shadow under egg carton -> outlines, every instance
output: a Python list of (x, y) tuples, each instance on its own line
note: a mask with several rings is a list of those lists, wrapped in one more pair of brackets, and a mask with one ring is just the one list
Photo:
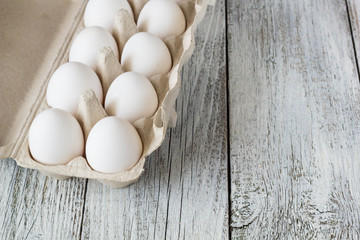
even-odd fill
[[(51, 166), (42, 164), (34, 160), (31, 155), (29, 149), (27, 136), (20, 148), (19, 154), (17, 154), (16, 161), (19, 166), (38, 170), (47, 175), (59, 179), (65, 179), (71, 177), (75, 177), (95, 179), (102, 183), (115, 188), (121, 188), (137, 181), (142, 174), (146, 158), (161, 145), (165, 137), (167, 126), (173, 127), (176, 123), (176, 114), (174, 107), (176, 99), (180, 90), (180, 71), (182, 66), (190, 57), (193, 51), (195, 45), (194, 38), (194, 34), (196, 27), (203, 17), (206, 11), (207, 1), (190, 1), (179, 4), (185, 16), (187, 24), (186, 31), (180, 36), (172, 36), (163, 40), (169, 49), (172, 56), (173, 67), (169, 73), (153, 76), (150, 80), (154, 87), (157, 93), (159, 101), (158, 109), (152, 117), (139, 119), (133, 124), (137, 130), (143, 142), (143, 153), (139, 161), (130, 170), (123, 172), (108, 174), (97, 172), (91, 169), (84, 157), (78, 157), (72, 160), (67, 165), (61, 165)], [(97, 121), (107, 116), (103, 106), (100, 104), (93, 91), (89, 90), (83, 93), (80, 98), (77, 118), (83, 130), (86, 139), (91, 129)], [(113, 80), (123, 72), (119, 61), (109, 47), (105, 47), (99, 53), (98, 62), (96, 70), (102, 84), (105, 95)], [(120, 10), (115, 17), (114, 24), (114, 36), (121, 52), (127, 40), (133, 35), (138, 32), (135, 22), (126, 11)], [(136, 19), (147, 0), (130, 0), (129, 2), (133, 9)], [(49, 108), (46, 103), (44, 95), (39, 111)]]

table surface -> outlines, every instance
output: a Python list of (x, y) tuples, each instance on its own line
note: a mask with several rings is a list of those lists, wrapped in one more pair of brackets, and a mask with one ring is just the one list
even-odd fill
[(360, 239), (360, 71), (360, 0), (280, 0), (276, 1), (254, 0), (218, 0), (215, 6), (208, 8), (207, 15), (196, 32), (196, 48), (192, 57), (182, 70), (182, 90), (176, 104), (178, 115), (177, 127), (168, 130), (167, 136), (161, 147), (148, 158), (144, 173), (138, 182), (124, 189), (112, 189), (92, 180), (72, 178), (61, 182), (47, 177), (36, 171), (17, 167), (13, 160), (0, 161), (0, 239), (250, 239)]

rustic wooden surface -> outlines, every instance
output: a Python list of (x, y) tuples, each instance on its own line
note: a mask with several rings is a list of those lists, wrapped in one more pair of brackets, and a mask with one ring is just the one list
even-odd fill
[[(309, 1), (305, 0), (293, 1), (286, 0), (276, 1), (251, 0), (238, 2), (229, 0), (228, 11), (229, 94), (230, 118), (231, 216), (232, 238), (237, 239), (360, 239), (360, 158), (360, 93), (359, 78), (351, 30), (349, 23), (358, 24), (356, 19), (349, 19), (346, 1), (330, 0)], [(349, 6), (356, 7), (355, 1), (349, 1)]]
[(144, 174), (136, 184), (124, 189), (112, 189), (92, 180), (74, 179), (59, 181), (46, 177), (36, 171), (18, 168), (13, 160), (0, 160), (0, 239), (256, 239), (360, 239), (360, 88), (359, 84), (360, 28), (360, 2), (356, 0), (282, 0), (276, 1), (254, 0), (245, 1), (218, 0), (216, 6), (210, 7), (196, 34), (196, 48), (192, 57), (182, 70), (182, 90), (177, 101), (178, 122), (176, 127), (169, 130), (163, 145), (147, 161)]

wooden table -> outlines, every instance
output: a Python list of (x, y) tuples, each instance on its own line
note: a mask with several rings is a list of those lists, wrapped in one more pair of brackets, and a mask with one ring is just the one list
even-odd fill
[(169, 129), (165, 142), (147, 161), (145, 173), (136, 184), (124, 189), (112, 189), (92, 180), (78, 179), (59, 181), (46, 177), (36, 171), (18, 168), (12, 160), (0, 161), (0, 239), (228, 239), (360, 239), (360, 233), (360, 55), (360, 0), (230, 0), (226, 1), (218, 0), (215, 7), (210, 7), (197, 32), (195, 53), (182, 71), (182, 91), (177, 101), (178, 122), (175, 128)]

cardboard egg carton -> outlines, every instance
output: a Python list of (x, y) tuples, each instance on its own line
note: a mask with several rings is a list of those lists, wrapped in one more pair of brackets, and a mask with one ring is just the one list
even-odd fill
[[(35, 161), (30, 154), (28, 144), (28, 131), (32, 121), (38, 113), (48, 108), (46, 101), (46, 90), (47, 84), (53, 72), (62, 64), (68, 60), (68, 53), (71, 42), (77, 32), (84, 28), (82, 18), (87, 1), (76, 0), (59, 4), (62, 6), (47, 7), (43, 5), (41, 0), (30, 0), (31, 4), (38, 5), (33, 8), (34, 15), (43, 14), (51, 14), (51, 11), (64, 10), (66, 16), (59, 15), (63, 20), (52, 39), (48, 37), (43, 41), (50, 45), (46, 50), (44, 61), (53, 59), (51, 66), (45, 61), (40, 67), (30, 83), (24, 82), (27, 74), (10, 82), (10, 78), (4, 78), (0, 93), (10, 103), (14, 97), (13, 104), (1, 104), (0, 127), (0, 159), (13, 158), (19, 166), (32, 169), (36, 169), (49, 176), (59, 179), (65, 179), (71, 177), (76, 177), (94, 179), (112, 187), (121, 188), (137, 181), (142, 174), (146, 157), (158, 148), (164, 140), (167, 127), (175, 126), (176, 120), (176, 114), (174, 107), (180, 88), (180, 71), (183, 65), (190, 57), (194, 48), (194, 34), (196, 27), (203, 17), (210, 2), (205, 0), (192, 0), (183, 2), (179, 4), (185, 16), (187, 24), (186, 31), (179, 37), (169, 37), (164, 40), (171, 53), (173, 64), (171, 71), (167, 74), (153, 76), (150, 80), (158, 94), (159, 102), (158, 109), (152, 117), (140, 119), (133, 124), (137, 130), (143, 142), (143, 153), (141, 158), (131, 170), (112, 174), (105, 174), (92, 170), (84, 157), (77, 157), (65, 165), (48, 166)], [(91, 129), (96, 122), (107, 116), (103, 107), (99, 102), (92, 91), (88, 90), (84, 92), (80, 98), (77, 118), (83, 130), (86, 139)], [(99, 52), (98, 63), (96, 71), (101, 81), (105, 94), (114, 79), (123, 72), (120, 63), (110, 48), (106, 47)], [(136, 24), (126, 11), (120, 10), (114, 18), (114, 36), (121, 51), (128, 39), (137, 32)], [(136, 19), (147, 0), (129, 0)], [(17, 100), (16, 90), (24, 87), (28, 88), (27, 96), (23, 96), (23, 100)], [(17, 36), (19, 29), (6, 25), (9, 29), (7, 39), (11, 39)], [(25, 21), (33, 19), (32, 13), (26, 13), (21, 18)], [(44, 31), (54, 31), (53, 27), (41, 22)], [(0, 46), (0, 58), (9, 50), (4, 46)], [(0, 59), (0, 65), (11, 66), (12, 62), (8, 63), (5, 59)], [(19, 11), (26, 11), (26, 6), (22, 6), (19, 0)], [(17, 18), (9, 13), (7, 17), (7, 21)], [(19, 55), (26, 49), (20, 47), (20, 49), (15, 49)], [(30, 45), (36, 47), (42, 42), (31, 42)], [(50, 0), (49, 4), (59, 5), (58, 1)], [(36, 36), (29, 36), (29, 39), (36, 39)], [(12, 0), (0, 0), (8, 3)], [(31, 25), (36, 31), (36, 25)], [(29, 74), (33, 69), (28, 69)], [(14, 60), (13, 64), (19, 64)], [(20, 92), (26, 92), (23, 88)], [(16, 0), (12, 4), (16, 4)]]

